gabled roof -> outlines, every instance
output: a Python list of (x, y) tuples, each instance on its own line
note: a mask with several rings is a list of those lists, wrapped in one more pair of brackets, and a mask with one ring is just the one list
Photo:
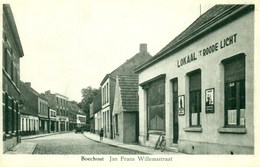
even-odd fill
[(116, 80), (117, 75), (124, 74), (128, 75), (131, 74), (135, 74), (134, 69), (148, 60), (150, 60), (152, 57), (149, 52), (145, 51), (141, 51), (134, 56), (118, 67), (110, 73), (105, 76), (101, 82), (100, 85), (103, 85), (107, 78), (111, 78), (115, 80)]
[(34, 116), (38, 116), (36, 112), (34, 112), (31, 108), (24, 106), (26, 105), (21, 105), (20, 112), (22, 114)]
[(21, 85), (23, 86), (31, 92), (36, 96), (37, 96), (46, 101), (48, 100), (43, 96), (43, 95), (39, 93), (30, 86), (26, 85), (23, 81), (20, 80)]
[(120, 92), (122, 103), (123, 111), (125, 112), (132, 111), (136, 111), (140, 110), (138, 108), (139, 103), (138, 98), (138, 75), (118, 75), (118, 81)]
[(135, 69), (135, 72), (140, 72), (155, 63), (161, 60), (166, 57), (171, 55), (189, 44), (197, 40), (211, 31), (212, 31), (220, 27), (225, 25), (230, 22), (241, 16), (245, 13), (254, 10), (254, 5), (216, 5), (210, 9), (203, 14), (191, 24), (191, 25), (175, 38), (155, 55), (154, 57), (143, 64), (139, 66)]

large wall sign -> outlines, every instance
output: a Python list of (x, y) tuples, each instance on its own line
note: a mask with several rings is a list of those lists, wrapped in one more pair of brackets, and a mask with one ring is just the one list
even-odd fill
[(178, 97), (178, 111), (179, 115), (185, 115), (185, 100), (184, 95), (182, 95)]
[(206, 47), (202, 49), (197, 52), (192, 52), (188, 55), (178, 60), (177, 61), (177, 66), (178, 68), (182, 66), (197, 60), (197, 58), (202, 56), (203, 57), (211, 54), (225, 48), (234, 44), (237, 42), (237, 33), (234, 34), (229, 36), (225, 38)]
[(206, 89), (205, 92), (205, 105), (206, 113), (214, 113), (214, 97), (215, 99), (214, 95), (215, 97), (214, 92), (214, 88), (210, 88), (212, 89)]

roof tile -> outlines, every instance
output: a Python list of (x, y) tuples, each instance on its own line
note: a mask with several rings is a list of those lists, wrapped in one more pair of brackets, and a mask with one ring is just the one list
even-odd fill
[(123, 110), (126, 111), (138, 111), (138, 75), (118, 75), (118, 80), (120, 89), (120, 93), (122, 101)]

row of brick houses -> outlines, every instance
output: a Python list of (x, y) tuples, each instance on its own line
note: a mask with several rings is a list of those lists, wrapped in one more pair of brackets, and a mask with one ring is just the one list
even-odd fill
[[(24, 56), (23, 50), (17, 29), (10, 5), (8, 4), (3, 4), (3, 15), (2, 44), (3, 48), (2, 57), (3, 62), (2, 65), (2, 98), (3, 146), (3, 152), (5, 152), (21, 142), (21, 136), (26, 135), (35, 135), (41, 133), (59, 132), (63, 131), (74, 130), (76, 125), (81, 126), (86, 123), (86, 115), (79, 108), (75, 108), (75, 102), (69, 100), (69, 98), (63, 95), (56, 93), (51, 93), (49, 90), (44, 93), (39, 93), (34, 89), (32, 87), (30, 82), (22, 82), (20, 79), (20, 58)], [(74, 118), (76, 119), (70, 122), (69, 120)]]
[(3, 12), (2, 47), (3, 51), (2, 56), (2, 97), (3, 133), (3, 152), (13, 147), (21, 141), (20, 136), (20, 107), (19, 109), (20, 101), (20, 60), (24, 55), (23, 50), (17, 29), (13, 15), (11, 10), (10, 5), (3, 4)]
[(165, 135), (167, 149), (178, 150), (185, 153), (196, 154), (254, 154), (254, 5), (216, 5), (204, 13), (179, 35), (152, 57), (148, 53), (145, 44), (140, 45), (140, 52), (110, 73), (106, 75), (100, 84), (101, 88), (100, 95), (93, 99), (101, 101), (96, 107), (91, 107), (92, 129), (96, 134), (103, 127), (105, 137), (125, 143), (132, 143), (137, 142), (141, 145), (153, 147), (161, 134)]
[(31, 83), (27, 82), (22, 82), (21, 80), (20, 84), (21, 96), (21, 109), (22, 107), (21, 114), (21, 135), (32, 135), (42, 133), (59, 132), (75, 130), (76, 126), (82, 126), (86, 124), (86, 116), (84, 112), (78, 107), (76, 101), (69, 101), (69, 98), (63, 95), (57, 93), (53, 93), (49, 90), (44, 93), (39, 94), (38, 92), (31, 87)]

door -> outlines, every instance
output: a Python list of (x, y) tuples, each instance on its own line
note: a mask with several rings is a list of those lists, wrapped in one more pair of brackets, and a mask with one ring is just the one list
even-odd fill
[(179, 132), (178, 123), (178, 80), (177, 78), (172, 81), (173, 91), (173, 143), (176, 143), (177, 145), (178, 141), (178, 136)]
[(136, 135), (135, 133), (136, 137), (135, 140), (138, 144), (139, 138), (139, 113), (138, 112), (134, 113), (136, 114), (135, 119), (136, 117), (135, 121), (136, 127), (135, 125), (136, 130), (135, 128)]

